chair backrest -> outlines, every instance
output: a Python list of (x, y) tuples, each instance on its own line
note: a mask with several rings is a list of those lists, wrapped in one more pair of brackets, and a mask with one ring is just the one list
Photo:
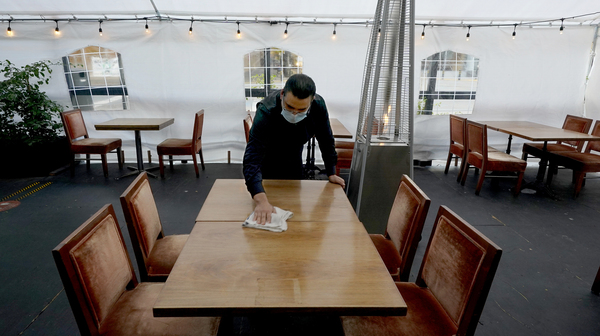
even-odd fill
[[(585, 152), (590, 153), (593, 149), (593, 151), (600, 152), (600, 141), (588, 141), (588, 143)], [(597, 120), (595, 123), (591, 134), (595, 136), (600, 136), (600, 120)]]
[[(372, 126), (372, 130), (371, 135), (378, 135), (383, 131), (383, 127), (384, 125), (380, 122), (378, 118), (374, 117), (373, 119)], [(363, 135), (367, 135), (367, 124), (365, 119), (365, 123), (363, 127), (362, 133)]]
[(450, 136), (451, 144), (456, 143), (460, 144), (464, 146), (466, 141), (465, 137), (466, 135), (466, 131), (465, 133), (467, 120), (468, 119), (454, 115), (450, 114)]
[(249, 138), (250, 130), (252, 126), (252, 118), (250, 114), (249, 113), (243, 121), (244, 130), (247, 144), (249, 142)]
[(473, 335), (487, 298), (501, 256), (502, 250), (485, 236), (445, 206), (440, 206), (431, 235), (416, 282), (420, 287), (428, 287), (457, 327), (457, 335)]
[[(569, 130), (587, 134), (591, 127), (593, 121), (594, 120), (590, 119), (571, 115), (567, 115), (562, 128), (566, 130)], [(581, 151), (585, 142), (586, 141), (579, 141), (573, 140), (575, 141), (564, 141), (564, 143), (571, 145), (577, 148), (578, 151)], [(560, 141), (557, 143), (561, 143)]]
[(137, 286), (137, 281), (112, 205), (107, 204), (59, 244), (52, 252), (69, 301), (79, 328), (82, 335), (98, 335), (98, 330), (102, 322), (117, 301), (126, 290)]
[(467, 153), (474, 152), (478, 153), (482, 155), (483, 160), (487, 160), (488, 151), (487, 140), (487, 126), (479, 123), (468, 120), (467, 123)]
[(61, 112), (61, 117), (65, 131), (70, 143), (71, 143), (78, 138), (82, 137), (88, 138), (88, 135), (84, 120), (80, 108), (75, 110)]
[(400, 274), (400, 281), (408, 281), (408, 279), (418, 244), (421, 239), (421, 234), (431, 201), (427, 196), (407, 175), (403, 175), (391, 210), (387, 225), (386, 236), (390, 238), (398, 249), (401, 257)]
[(201, 148), (201, 139), (203, 127), (204, 114), (204, 110), (201, 110), (195, 114), (195, 117), (193, 133), (193, 140), (194, 152), (197, 153)]
[(120, 197), (122, 207), (131, 239), (139, 270), (143, 282), (147, 278), (148, 270), (146, 266), (148, 258), (158, 238), (164, 237), (164, 233), (155, 202), (146, 173), (138, 174), (138, 176)]

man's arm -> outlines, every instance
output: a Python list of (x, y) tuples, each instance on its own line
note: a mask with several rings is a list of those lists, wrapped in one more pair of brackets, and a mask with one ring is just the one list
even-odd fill
[(243, 171), (247, 188), (256, 204), (254, 213), (256, 221), (260, 224), (270, 223), (271, 219), (271, 213), (275, 212), (274, 208), (269, 202), (262, 184), (262, 178), (261, 165), (265, 155), (266, 147), (265, 129), (267, 128), (267, 121), (262, 113), (257, 112), (250, 133), (249, 141), (244, 154), (243, 165)]
[(345, 181), (339, 176), (335, 175), (337, 160), (337, 153), (335, 150), (335, 142), (330, 124), (329, 117), (325, 103), (323, 99), (320, 99), (317, 103), (320, 108), (323, 112), (316, 121), (317, 123), (315, 130), (315, 135), (319, 144), (319, 146), (325, 165), (327, 175), (330, 182), (338, 184), (345, 188)]

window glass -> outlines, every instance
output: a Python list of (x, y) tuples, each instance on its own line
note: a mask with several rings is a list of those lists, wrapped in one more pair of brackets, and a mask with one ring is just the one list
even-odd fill
[(63, 57), (63, 66), (65, 73), (65, 77), (73, 106), (85, 111), (104, 110), (125, 110), (129, 108), (129, 102), (127, 90), (125, 84), (123, 67), (120, 54), (109, 49), (97, 46), (88, 46)]
[(419, 99), (417, 105), (417, 113), (425, 115), (469, 114), (473, 111), (478, 79), (479, 60), (471, 55), (456, 52), (448, 50), (430, 56), (421, 62), (421, 69), (420, 73), (421, 77), (419, 87)]
[(250, 112), (256, 111), (256, 104), (265, 97), (274, 91), (278, 91), (283, 88), (288, 78), (293, 74), (302, 73), (303, 62), (302, 57), (292, 52), (283, 50), (278, 48), (265, 48), (250, 52), (244, 56), (244, 79), (246, 102), (246, 109)]

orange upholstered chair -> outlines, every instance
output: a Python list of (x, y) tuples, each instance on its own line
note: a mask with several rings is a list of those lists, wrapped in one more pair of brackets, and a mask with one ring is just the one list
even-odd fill
[(597, 273), (596, 277), (594, 281), (591, 289), (593, 293), (595, 293), (597, 296), (600, 292), (600, 268)]
[[(547, 144), (546, 153), (543, 149), (543, 143), (523, 143), (522, 159), (527, 160), (528, 155), (540, 158), (548, 153), (560, 151), (563, 152), (567, 151), (574, 152), (581, 152), (585, 141), (570, 141), (560, 142), (560, 141), (554, 144)], [(562, 128), (566, 130), (569, 130), (587, 134), (592, 124), (593, 120), (591, 119), (569, 115), (567, 115)]]
[(164, 166), (163, 155), (169, 155), (169, 162), (172, 169), (173, 167), (173, 155), (191, 155), (193, 159), (196, 177), (199, 177), (199, 173), (196, 154), (199, 154), (201, 162), (202, 170), (205, 170), (204, 160), (203, 160), (201, 139), (203, 126), (204, 114), (204, 110), (201, 110), (195, 114), (193, 133), (192, 139), (173, 139), (175, 138), (166, 139), (157, 146), (157, 153), (159, 158), (160, 174), (164, 179)]
[(444, 173), (447, 174), (449, 169), (450, 164), (453, 157), (455, 158), (455, 165), (456, 167), (459, 159), (461, 159), (461, 165), (457, 177), (457, 182), (461, 180), (462, 175), (466, 159), (465, 157), (466, 153), (465, 149), (466, 137), (466, 129), (467, 119), (454, 115), (450, 115), (450, 146), (445, 169)]
[(350, 169), (351, 167), (352, 160), (355, 142), (351, 141), (335, 141), (335, 149), (337, 153), (338, 157), (336, 167), (336, 175), (339, 175), (341, 169)]
[(216, 317), (154, 318), (152, 308), (164, 284), (160, 283), (138, 283), (126, 249), (113, 207), (109, 204), (101, 209), (57, 246), (52, 252), (70, 304), (81, 334), (86, 335), (217, 335), (220, 319)]
[(118, 161), (120, 170), (123, 166), (121, 149), (122, 145), (122, 140), (117, 138), (89, 138), (86, 126), (80, 109), (66, 111), (61, 113), (61, 118), (64, 126), (65, 132), (70, 144), (70, 149), (72, 157), (71, 162), (71, 175), (74, 175), (75, 154), (86, 154), (87, 167), (90, 168), (90, 154), (99, 154), (101, 157), (104, 176), (108, 178), (108, 170), (106, 154), (114, 150), (116, 151)]
[(244, 130), (246, 139), (246, 143), (248, 143), (249, 142), (249, 138), (250, 130), (252, 126), (253, 120), (252, 122), (252, 118), (250, 114), (249, 113), (243, 121)]
[[(335, 148), (338, 155), (338, 158), (336, 166), (336, 175), (339, 175), (341, 169), (350, 169), (352, 161), (355, 143), (354, 141), (335, 141)], [(377, 118), (373, 118), (372, 135), (376, 135), (380, 133), (383, 129), (383, 124), (381, 124)], [(363, 128), (363, 134), (366, 135), (366, 123)]]
[(424, 224), (431, 201), (427, 196), (407, 175), (403, 175), (391, 210), (386, 229), (385, 235), (375, 234), (369, 234), (390, 273), (395, 280), (400, 281), (408, 281), (412, 265), (417, 247), (420, 240)]
[(174, 265), (189, 236), (187, 235), (175, 235), (165, 236), (154, 199), (146, 173), (144, 172), (138, 176), (120, 197), (122, 207), (128, 228), (142, 281), (165, 281)]
[[(558, 166), (564, 166), (565, 168), (573, 170), (573, 181), (575, 185), (574, 197), (578, 196), (584, 184), (586, 173), (593, 172), (600, 172), (600, 155), (592, 152), (592, 151), (600, 153), (600, 141), (588, 141), (587, 147), (583, 153), (575, 151), (556, 151), (549, 154), (550, 169), (548, 174), (547, 181), (548, 186), (552, 182), (553, 176), (552, 172), (556, 170)], [(600, 121), (596, 121), (591, 135), (600, 136)]]
[(467, 121), (467, 149), (466, 162), (462, 176), (461, 184), (464, 185), (468, 174), (469, 164), (481, 170), (479, 179), (476, 188), (475, 194), (479, 195), (487, 171), (502, 172), (517, 172), (517, 183), (513, 191), (515, 196), (519, 195), (524, 173), (527, 165), (525, 161), (500, 151), (492, 150), (488, 149), (487, 132), (487, 126), (471, 121)]
[(500, 260), (502, 250), (486, 237), (445, 206), (441, 206), (439, 210), (417, 279), (415, 283), (397, 282), (396, 285), (408, 307), (406, 316), (363, 316), (341, 317), (345, 336), (395, 335), (444, 336), (457, 336), (474, 335), (475, 331)]

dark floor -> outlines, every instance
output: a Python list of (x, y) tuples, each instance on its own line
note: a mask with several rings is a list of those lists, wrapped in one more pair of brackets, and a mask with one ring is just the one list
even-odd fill
[[(600, 262), (600, 179), (589, 180), (578, 199), (571, 199), (570, 171), (560, 171), (553, 186), (561, 201), (532, 194), (523, 194), (514, 199), (508, 189), (513, 185), (513, 180), (502, 180), (495, 189), (489, 181), (485, 182), (480, 196), (474, 196), (475, 179), (471, 173), (464, 188), (455, 182), (456, 167), (444, 176), (442, 167), (434, 162), (434, 167), (415, 168), (414, 181), (433, 199), (410, 279), (415, 278), (439, 205), (445, 204), (503, 248), (504, 253), (482, 316), (475, 335), (600, 335), (600, 298), (589, 291)], [(0, 200), (21, 198), (19, 207), (0, 213), (0, 335), (77, 335), (78, 331), (50, 251), (63, 239), (107, 202), (114, 205), (127, 245), (131, 246), (118, 198), (134, 178), (128, 178), (117, 181), (112, 178), (104, 179), (99, 165), (93, 165), (89, 171), (82, 165), (77, 167), (75, 178), (66, 173), (54, 177), (0, 180)], [(166, 171), (166, 179), (151, 179), (151, 184), (166, 234), (190, 233), (196, 216), (216, 178), (242, 178), (241, 165), (208, 164), (197, 180), (194, 176), (193, 167), (188, 163)], [(219, 334), (250, 335), (331, 335), (341, 333), (335, 317), (277, 317), (267, 319), (238, 318), (223, 324)], [(529, 180), (534, 179), (536, 166), (530, 165), (525, 176)], [(120, 173), (115, 164), (110, 166), (110, 175), (117, 177)], [(14, 196), (5, 198), (36, 182), (40, 183)], [(45, 187), (26, 195), (49, 182)]]

